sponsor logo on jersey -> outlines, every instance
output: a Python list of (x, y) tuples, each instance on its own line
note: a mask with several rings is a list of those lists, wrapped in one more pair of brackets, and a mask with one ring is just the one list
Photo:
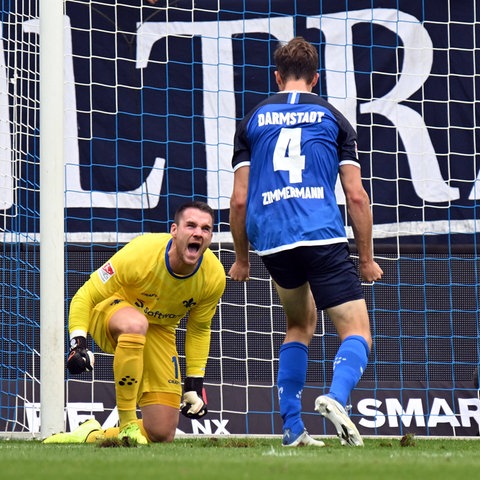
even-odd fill
[(110, 262), (107, 262), (98, 270), (98, 274), (102, 283), (106, 283), (115, 273), (115, 269), (114, 268), (111, 264)]
[(151, 317), (159, 319), (173, 319), (177, 318), (180, 319), (184, 317), (184, 313), (180, 314), (170, 313), (164, 313), (158, 310), (152, 310), (145, 304), (143, 300), (137, 298), (137, 301), (135, 302), (135, 306), (143, 310), (143, 312), (147, 317)]

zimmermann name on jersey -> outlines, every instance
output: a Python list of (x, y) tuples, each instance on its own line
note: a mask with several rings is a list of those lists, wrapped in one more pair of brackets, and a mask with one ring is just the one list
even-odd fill
[(264, 192), (262, 193), (263, 201), (263, 205), (268, 205), (276, 201), (292, 198), (315, 199), (324, 199), (324, 187), (300, 187), (302, 188), (287, 186), (286, 187), (272, 191)]

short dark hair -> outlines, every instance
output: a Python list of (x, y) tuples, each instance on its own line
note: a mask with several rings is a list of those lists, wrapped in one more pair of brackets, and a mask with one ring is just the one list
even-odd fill
[(201, 201), (191, 201), (183, 204), (178, 207), (175, 213), (174, 219), (174, 223), (178, 225), (182, 217), (185, 210), (191, 208), (197, 209), (204, 212), (209, 214), (212, 219), (212, 226), (215, 222), (215, 217), (213, 209), (206, 203)]
[(274, 53), (274, 58), (277, 70), (283, 82), (291, 78), (296, 80), (303, 79), (308, 83), (312, 82), (319, 67), (319, 61), (317, 49), (309, 42), (302, 37), (295, 37), (287, 43), (279, 46)]

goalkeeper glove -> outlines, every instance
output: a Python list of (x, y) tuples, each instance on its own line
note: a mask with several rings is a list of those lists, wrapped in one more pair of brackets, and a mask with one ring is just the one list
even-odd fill
[(94, 356), (92, 352), (87, 349), (86, 342), (86, 337), (78, 336), (71, 339), (70, 344), (70, 350), (67, 362), (67, 368), (71, 374), (80, 374), (86, 371), (92, 371), (94, 363)]
[(188, 418), (193, 419), (197, 419), (202, 417), (208, 413), (205, 393), (203, 387), (203, 378), (199, 377), (186, 377), (184, 384), (184, 388), (185, 392), (183, 396), (183, 401), (181, 407), (181, 413)]

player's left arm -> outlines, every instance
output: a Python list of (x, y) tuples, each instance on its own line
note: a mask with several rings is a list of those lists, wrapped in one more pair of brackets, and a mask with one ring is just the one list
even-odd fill
[(203, 377), (205, 373), (205, 369), (210, 348), (211, 328), (212, 320), (216, 312), (219, 300), (224, 290), (225, 281), (223, 280), (219, 288), (207, 298), (201, 301), (190, 310), (187, 322), (185, 342), (186, 372), (186, 377)]
[(219, 263), (218, 273), (208, 278), (213, 282), (213, 290), (206, 298), (200, 301), (190, 310), (187, 322), (185, 345), (186, 367), (186, 377), (184, 383), (184, 392), (181, 413), (189, 418), (199, 418), (207, 413), (207, 402), (205, 392), (203, 386), (203, 380), (209, 352), (210, 348), (211, 328), (212, 319), (216, 311), (219, 300), (225, 288), (226, 281), (223, 268)]
[(349, 163), (340, 166), (340, 178), (346, 198), (347, 209), (350, 220), (359, 257), (359, 262), (360, 274), (365, 281), (372, 281), (379, 280), (384, 272), (373, 258), (372, 230), (373, 222), (369, 197), (363, 186), (360, 173), (360, 169), (355, 165)]
[(185, 344), (186, 366), (186, 377), (184, 381), (184, 393), (181, 408), (181, 413), (188, 418), (195, 419), (202, 417), (207, 413), (207, 400), (203, 384), (207, 360), (210, 346), (211, 328), (211, 319), (203, 322), (198, 322), (193, 318), (189, 316), (187, 323), (187, 328)]
[(340, 112), (333, 108), (332, 111), (338, 123), (339, 129), (337, 138), (339, 165), (339, 176), (346, 199), (347, 211), (351, 224), (358, 253), (360, 274), (363, 280), (370, 282), (380, 279), (384, 272), (374, 260), (372, 236), (373, 222), (369, 196), (363, 186), (361, 175), (361, 166), (358, 156), (357, 137), (356, 132), (349, 122)]

